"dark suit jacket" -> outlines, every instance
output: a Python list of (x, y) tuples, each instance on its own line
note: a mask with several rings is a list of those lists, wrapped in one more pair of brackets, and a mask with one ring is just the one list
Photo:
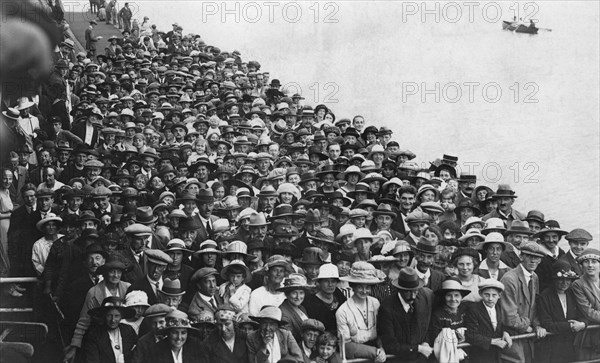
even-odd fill
[(131, 283), (135, 282), (143, 276), (145, 276), (143, 265), (143, 261), (137, 262), (131, 250), (128, 248), (123, 250), (118, 250), (114, 252), (110, 252), (111, 255), (117, 258), (124, 263), (128, 267), (128, 271), (123, 274), (122, 280)]
[(147, 295), (149, 305), (153, 305), (159, 302), (158, 296), (154, 291), (149, 281), (148, 280), (146, 275), (142, 276), (144, 277), (139, 278), (135, 281), (132, 284), (128, 289), (127, 292), (128, 293), (135, 290), (139, 290), (145, 292)]
[(29, 171), (28, 181), (32, 183), (37, 186), (43, 182), (44, 182), (42, 175), (44, 167), (39, 166), (30, 170)]
[(411, 247), (415, 247), (418, 241), (415, 241), (410, 234), (411, 233), (407, 233), (402, 239), (403, 240), (407, 242), (408, 242)]
[[(280, 346), (281, 358), (286, 358), (294, 360), (297, 362), (303, 362), (303, 357), (300, 348), (289, 330), (279, 329), (276, 332), (278, 341)], [(264, 363), (268, 362), (268, 356), (263, 353), (262, 350), (263, 342), (260, 334), (260, 330), (257, 330), (248, 335), (246, 342), (248, 350), (248, 363)]]
[(552, 265), (561, 257), (565, 254), (562, 249), (558, 248), (559, 251), (557, 259), (555, 259), (551, 256), (547, 256), (543, 257), (541, 262), (538, 266), (535, 272), (538, 276), (540, 285), (540, 292), (543, 292), (547, 288), (553, 284), (552, 273)]
[[(123, 213), (123, 206), (112, 203), (110, 203), (111, 207), (111, 213), (110, 211), (111, 216), (111, 220), (115, 220), (116, 216)], [(93, 211), (96, 217), (96, 218), (100, 219), (100, 218), (102, 214), (100, 209), (96, 208)]]
[(24, 205), (15, 209), (10, 218), (10, 226), (8, 232), (8, 254), (11, 264), (11, 276), (16, 276), (20, 277), (27, 276), (36, 276), (36, 274), (31, 260), (33, 243), (44, 235), (36, 229), (36, 223), (42, 218), (39, 209), (29, 214)]
[[(150, 352), (147, 362), (152, 363), (170, 363), (174, 362), (171, 351), (168, 339), (164, 339), (153, 346)], [(200, 358), (202, 354), (200, 348), (200, 342), (195, 338), (188, 334), (187, 340), (183, 347), (182, 361), (185, 363), (192, 363), (201, 362)]]
[(13, 178), (13, 182), (10, 191), (11, 199), (19, 205), (23, 205), (24, 201), (21, 192), (22, 188), (28, 180), (29, 175), (27, 169), (21, 165), (17, 166), (16, 174), (18, 175), (18, 179)]
[[(116, 363), (116, 361), (109, 336), (106, 326), (102, 325), (91, 329), (84, 337), (83, 348), (86, 363)], [(132, 350), (137, 342), (137, 335), (131, 326), (124, 324), (120, 324), (119, 327), (122, 340), (122, 346), (121, 348), (125, 358), (125, 362), (129, 362), (132, 355)]]
[[(74, 125), (73, 126), (71, 130), (72, 133), (80, 138), (85, 142), (86, 136), (86, 122), (81, 122)], [(98, 146), (99, 136), (97, 127), (93, 127), (93, 131), (91, 145), (89, 145), (90, 147), (95, 148)]]
[(417, 346), (426, 341), (428, 329), (430, 322), (433, 300), (433, 292), (427, 288), (421, 288), (414, 303), (414, 311), (411, 315), (405, 311), (398, 294), (394, 294), (385, 298), (380, 307), (377, 322), (377, 332), (382, 341), (383, 347), (387, 354), (391, 354), (399, 356), (402, 362), (406, 362), (425, 361), (425, 357), (418, 352)]
[(467, 352), (470, 361), (477, 362), (500, 362), (499, 355), (499, 348), (491, 345), (492, 339), (501, 338), (503, 334), (502, 311), (498, 303), (495, 307), (497, 322), (497, 327), (494, 329), (489, 315), (483, 302), (482, 301), (469, 305), (465, 319), (466, 334), (465, 335), (466, 339), (472, 346)]
[(439, 271), (432, 268), (430, 268), (431, 274), (427, 284), (428, 285), (424, 285), (433, 291), (435, 292), (436, 291), (440, 289), (443, 281), (444, 281), (445, 277), (443, 273)]
[[(209, 235), (199, 215), (195, 214), (192, 218), (193, 218), (198, 222), (201, 227), (198, 230), (198, 235), (197, 240), (201, 241), (200, 242), (204, 241), (208, 239), (212, 239), (214, 235)], [(211, 222), (214, 226), (214, 222), (219, 219), (219, 218), (213, 215), (210, 216)]]
[(511, 251), (503, 251), (501, 255), (501, 261), (511, 268), (515, 268), (516, 267), (521, 263), (520, 258), (515, 252)]
[(87, 273), (85, 275), (81, 276), (70, 284), (65, 291), (65, 295), (70, 298), (60, 300), (60, 306), (65, 316), (65, 320), (69, 323), (74, 325), (77, 321), (85, 300), (87, 293), (94, 285), (92, 280)]
[(560, 335), (546, 337), (537, 347), (535, 357), (538, 362), (555, 362), (557, 363), (570, 361), (576, 359), (573, 343), (575, 336), (572, 332), (568, 320), (575, 320), (582, 321), (575, 298), (569, 290), (566, 294), (567, 310), (566, 318), (557, 293), (553, 285), (546, 289), (539, 295), (538, 304), (538, 313), (541, 325), (549, 332), (554, 333), (559, 333)]
[(75, 165), (71, 163), (66, 166), (60, 176), (58, 180), (66, 184), (67, 183), (72, 179), (76, 177), (82, 177), (84, 176), (84, 172), (83, 168), (82, 170), (77, 169)]
[(132, 363), (142, 363), (148, 361), (150, 358), (150, 354), (152, 350), (157, 343), (155, 340), (155, 336), (153, 331), (150, 331), (139, 338), (136, 346), (133, 352)]
[[(199, 293), (196, 293), (193, 298), (189, 306), (188, 311), (196, 312), (200, 311), (204, 311), (204, 310), (212, 312), (213, 314), (217, 311), (212, 305), (208, 303), (201, 297)], [(223, 301), (219, 294), (215, 292), (214, 298), (216, 302), (217, 307), (223, 303)]]
[(207, 363), (227, 363), (248, 362), (248, 352), (245, 335), (240, 332), (236, 332), (236, 334), (233, 351), (230, 350), (220, 336), (218, 331), (214, 331), (200, 344), (200, 349), (202, 352), (202, 357), (197, 361)]

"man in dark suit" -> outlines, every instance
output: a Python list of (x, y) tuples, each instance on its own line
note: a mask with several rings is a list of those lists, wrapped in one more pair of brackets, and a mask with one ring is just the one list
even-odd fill
[(18, 164), (19, 160), (19, 157), (17, 153), (11, 150), (10, 155), (10, 169), (13, 175), (12, 184), (10, 188), (9, 187), (11, 199), (19, 205), (14, 208), (24, 204), (24, 201), (21, 194), (21, 190), (27, 181), (29, 176), (26, 168)]
[(226, 308), (220, 308), (215, 315), (215, 319), (218, 329), (213, 330), (211, 334), (202, 342), (201, 347), (202, 354), (198, 361), (209, 363), (227, 363), (248, 362), (248, 351), (246, 343), (246, 338), (240, 331), (235, 328), (236, 324), (236, 317), (235, 312)]
[(139, 280), (146, 275), (145, 269), (144, 254), (146, 249), (145, 242), (146, 238), (151, 235), (151, 231), (148, 227), (138, 224), (132, 224), (124, 229), (126, 236), (126, 247), (122, 250), (118, 250), (114, 252), (117, 258), (127, 266), (127, 269), (123, 275), (122, 279), (124, 281), (132, 283)]
[(419, 241), (424, 230), (429, 226), (432, 221), (431, 216), (424, 212), (419, 209), (412, 212), (408, 214), (405, 220), (408, 225), (409, 229), (408, 233), (402, 239), (408, 242), (411, 247), (415, 247)]
[(49, 151), (42, 148), (38, 153), (38, 166), (30, 170), (29, 169), (29, 174), (28, 181), (32, 183), (37, 186), (38, 186), (45, 181), (45, 173), (47, 168), (52, 166), (52, 157)]
[(432, 268), (435, 257), (437, 253), (436, 244), (432, 243), (424, 237), (420, 237), (419, 243), (413, 249), (415, 252), (415, 258), (417, 262), (416, 268), (415, 270), (419, 278), (424, 284), (425, 287), (427, 287), (433, 291), (437, 291), (441, 286), (442, 283), (445, 278), (444, 274), (439, 271)]
[[(504, 275), (500, 281), (505, 285), (505, 290), (500, 303), (503, 315), (503, 323), (511, 335), (530, 333), (534, 332), (538, 338), (545, 338), (546, 330), (540, 324), (536, 309), (536, 297), (539, 287), (539, 281), (535, 271), (545, 254), (541, 246), (534, 242), (523, 242), (520, 246), (520, 255), (521, 263), (515, 268)], [(501, 353), (501, 359), (509, 361), (531, 362), (534, 358), (534, 341), (527, 339), (513, 341), (512, 347), (504, 349)]]
[(92, 189), (91, 195), (94, 200), (96, 205), (94, 209), (94, 213), (98, 219), (103, 215), (107, 213), (111, 215), (111, 220), (115, 220), (116, 216), (123, 213), (123, 206), (118, 205), (110, 202), (110, 197), (112, 194), (111, 190), (104, 186), (100, 186)]
[(504, 285), (499, 281), (492, 279), (486, 279), (479, 283), (479, 293), (483, 300), (469, 306), (465, 317), (466, 339), (472, 346), (468, 353), (469, 359), (475, 362), (499, 362), (499, 351), (513, 344), (509, 334), (505, 330), (502, 324), (502, 311), (499, 304), (497, 304), (504, 289)]
[(538, 276), (540, 284), (540, 292), (542, 292), (552, 284), (552, 265), (561, 257), (566, 253), (558, 246), (558, 244), (562, 236), (566, 235), (568, 232), (561, 229), (557, 221), (552, 220), (548, 220), (545, 227), (533, 236), (534, 239), (539, 239), (543, 246), (545, 246), (550, 254), (544, 257), (535, 272)]
[(190, 304), (188, 311), (190, 315), (195, 315), (202, 311), (208, 311), (214, 314), (218, 310), (218, 306), (222, 304), (222, 299), (218, 293), (218, 287), (216, 277), (219, 273), (215, 268), (209, 267), (203, 267), (194, 273), (191, 279), (191, 283), (196, 285), (197, 291)]
[(201, 226), (198, 230), (198, 238), (202, 241), (208, 239), (212, 239), (214, 235), (213, 230), (213, 223), (219, 218), (211, 214), (213, 213), (215, 198), (214, 200), (213, 192), (211, 188), (202, 189), (198, 192), (197, 199), (197, 207), (200, 214), (194, 215), (194, 218), (199, 220)]
[(73, 161), (66, 166), (63, 170), (58, 180), (66, 184), (72, 179), (78, 177), (85, 177), (84, 164), (87, 159), (87, 152), (84, 145), (80, 145), (75, 147), (72, 153)]
[(416, 271), (409, 266), (400, 270), (398, 278), (392, 281), (392, 285), (398, 289), (398, 294), (389, 295), (382, 303), (379, 310), (377, 325), (377, 334), (381, 339), (385, 353), (396, 355), (400, 362), (425, 362), (433, 354), (433, 349), (426, 341), (433, 303), (433, 293), (430, 289), (423, 287), (423, 283), (419, 278)]
[(166, 315), (172, 311), (172, 308), (162, 303), (151, 305), (144, 313), (144, 319), (149, 320), (152, 327), (152, 330), (140, 337), (133, 353), (132, 362), (137, 363), (142, 363), (148, 361), (150, 358), (149, 354), (154, 346), (156, 344), (164, 339), (163, 330), (166, 326)]
[(142, 277), (133, 282), (127, 291), (128, 293), (135, 290), (144, 291), (148, 297), (148, 304), (153, 305), (159, 303), (158, 292), (162, 287), (163, 282), (162, 277), (163, 272), (166, 270), (166, 266), (174, 261), (163, 251), (153, 249), (149, 249), (144, 251), (146, 270), (146, 274)]
[(165, 250), (168, 242), (167, 238), (161, 236), (156, 233), (155, 227), (158, 217), (154, 215), (151, 207), (146, 206), (136, 208), (136, 214), (134, 219), (135, 223), (144, 225), (152, 230), (152, 234), (148, 238), (146, 241), (146, 247), (150, 249), (154, 249)]

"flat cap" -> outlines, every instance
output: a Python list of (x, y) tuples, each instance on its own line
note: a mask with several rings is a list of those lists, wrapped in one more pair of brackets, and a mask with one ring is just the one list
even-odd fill
[(192, 275), (191, 280), (194, 283), (199, 281), (203, 278), (214, 275), (219, 275), (219, 273), (215, 268), (207, 267), (203, 267), (197, 271)]
[(406, 219), (406, 223), (408, 224), (413, 223), (430, 223), (431, 219), (430, 215), (419, 210), (415, 210), (407, 215)]
[(320, 321), (316, 319), (307, 319), (302, 322), (302, 330), (315, 330), (320, 332), (324, 332), (325, 330), (324, 324)]
[(173, 310), (173, 308), (165, 304), (161, 303), (157, 303), (147, 308), (143, 315), (145, 317), (154, 317), (165, 316)]
[(105, 165), (103, 163), (97, 160), (89, 160), (84, 163), (84, 167), (92, 167), (101, 168)]
[(148, 261), (158, 265), (167, 265), (173, 263), (173, 259), (167, 254), (164, 252), (160, 250), (153, 249), (149, 249), (144, 252), (144, 253)]
[(149, 227), (145, 225), (137, 223), (134, 223), (124, 229), (125, 233), (140, 236), (146, 235), (147, 236), (152, 234), (152, 229)]
[(581, 228), (577, 228), (569, 232), (564, 238), (568, 241), (585, 241), (589, 242), (593, 239), (592, 235), (587, 231)]
[(549, 254), (548, 253), (545, 248), (538, 244), (534, 242), (530, 242), (528, 241), (522, 243), (519, 248), (522, 254), (527, 254), (539, 257), (544, 257)]

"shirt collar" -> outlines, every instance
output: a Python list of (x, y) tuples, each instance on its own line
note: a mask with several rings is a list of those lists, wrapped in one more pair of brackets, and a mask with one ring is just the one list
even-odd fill
[(429, 278), (431, 274), (431, 269), (429, 269), (424, 273), (420, 272), (416, 267), (415, 270), (420, 279), (426, 280), (424, 279), (429, 279)]
[(210, 302), (213, 297), (205, 295), (200, 292), (198, 292), (198, 293), (203, 300), (207, 302)]
[(528, 271), (527, 270), (521, 263), (520, 265), (527, 281), (529, 281), (530, 278), (531, 280), (532, 274), (532, 273)]
[(410, 304), (409, 304), (405, 301), (400, 293), (398, 293), (398, 296), (401, 303), (406, 313), (407, 312), (408, 312), (410, 308)]

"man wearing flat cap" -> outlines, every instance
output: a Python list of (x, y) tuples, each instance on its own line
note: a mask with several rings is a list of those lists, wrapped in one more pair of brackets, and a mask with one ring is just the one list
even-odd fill
[(237, 322), (236, 313), (225, 306), (219, 308), (214, 315), (217, 329), (213, 330), (207, 338), (201, 343), (201, 351), (204, 353), (199, 357), (199, 361), (209, 363), (227, 363), (248, 362), (248, 354), (245, 335), (237, 327)]
[(140, 279), (145, 276), (144, 259), (144, 251), (147, 249), (145, 241), (152, 232), (150, 228), (140, 224), (132, 224), (124, 229), (126, 236), (126, 248), (123, 250), (118, 250), (117, 252), (120, 258), (130, 269), (123, 274), (123, 280), (132, 283)]
[(215, 313), (223, 302), (218, 292), (218, 287), (216, 277), (220, 274), (215, 268), (209, 267), (203, 267), (194, 273), (191, 279), (191, 283), (196, 285), (197, 291), (192, 300), (189, 307), (189, 311), (201, 311), (206, 310)]
[(144, 251), (145, 263), (145, 267), (146, 275), (133, 282), (127, 291), (128, 293), (135, 290), (144, 291), (148, 297), (148, 303), (152, 305), (160, 302), (158, 296), (159, 291), (162, 289), (163, 283), (162, 276), (167, 267), (167, 265), (173, 262), (170, 256), (161, 250), (148, 249)]
[(149, 320), (152, 330), (138, 338), (137, 344), (133, 352), (132, 362), (139, 363), (147, 362), (150, 359), (149, 354), (153, 346), (164, 339), (164, 330), (166, 327), (166, 317), (170, 312), (174, 310), (173, 308), (161, 303), (151, 305), (144, 313), (144, 320)]
[(310, 363), (310, 357), (316, 348), (317, 339), (321, 334), (325, 332), (325, 327), (321, 321), (314, 319), (305, 319), (302, 324), (302, 331), (301, 342), (298, 342), (303, 355), (304, 362)]
[[(505, 273), (501, 280), (505, 288), (500, 302), (503, 315), (503, 323), (510, 335), (524, 334), (534, 332), (538, 338), (546, 337), (546, 330), (541, 326), (536, 310), (536, 296), (539, 292), (539, 281), (535, 270), (546, 255), (545, 248), (534, 242), (527, 241), (520, 244), (520, 257), (521, 263), (515, 268)], [(529, 339), (515, 340), (510, 348), (505, 348), (501, 353), (502, 361), (521, 362), (532, 362), (534, 358), (534, 341)]]
[(559, 257), (559, 260), (563, 260), (569, 263), (572, 269), (577, 275), (581, 276), (583, 271), (581, 265), (577, 261), (577, 259), (583, 252), (588, 246), (590, 241), (592, 241), (592, 235), (587, 231), (581, 228), (576, 228), (567, 234), (565, 237), (569, 244), (570, 249), (563, 256)]

